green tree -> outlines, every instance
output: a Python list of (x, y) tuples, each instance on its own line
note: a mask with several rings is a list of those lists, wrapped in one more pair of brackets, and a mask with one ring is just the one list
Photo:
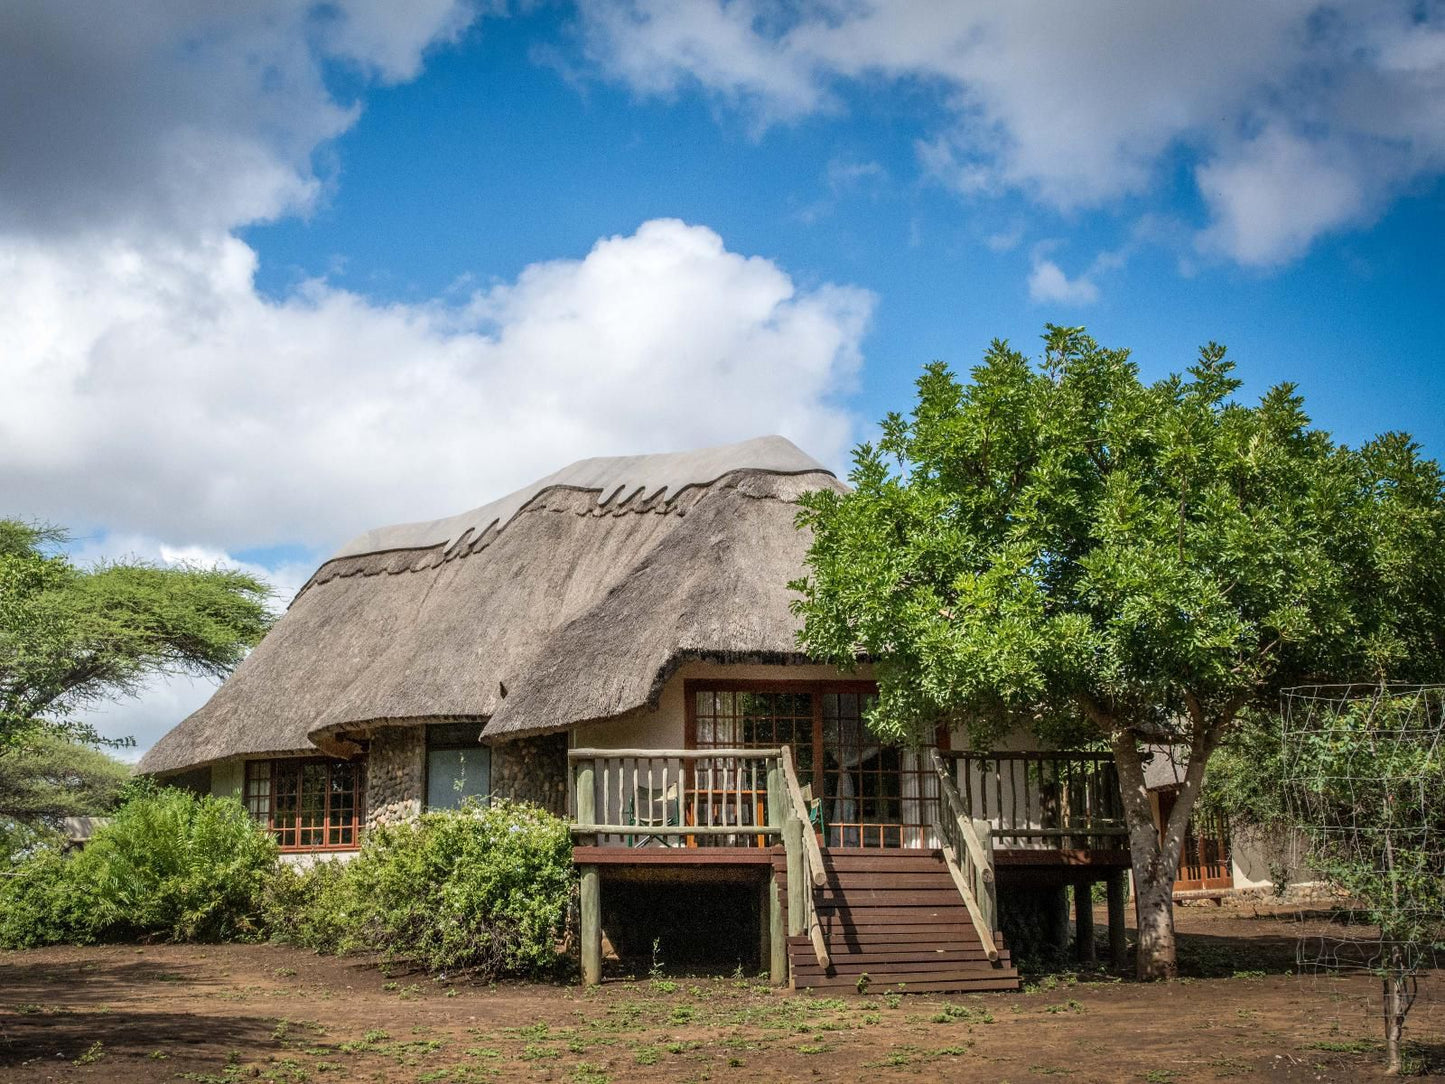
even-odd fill
[(1293, 706), (1285, 723), (1281, 772), (1286, 809), (1311, 842), (1310, 864), (1342, 889), (1380, 936), (1371, 963), (1383, 982), (1386, 1060), (1390, 1073), (1401, 1071), (1404, 1024), (1417, 993), (1417, 972), (1445, 950), (1445, 805), (1439, 800), (1445, 790), (1445, 687), (1408, 689), (1381, 686), (1363, 695), (1340, 695), (1337, 689), (1299, 690), (1286, 695)]
[(268, 586), (251, 575), (225, 568), (161, 567), (139, 561), (102, 563), (88, 569), (75, 566), (58, 548), (67, 538), (61, 530), (0, 519), (0, 755), (37, 732), (52, 732), (96, 744), (102, 740), (76, 717), (79, 710), (102, 700), (133, 693), (145, 678), (157, 674), (187, 673), (220, 676), (229, 672), (265, 632), (270, 622)]
[[(912, 414), (887, 416), (879, 442), (857, 448), (850, 494), (812, 493), (798, 519), (814, 536), (795, 607), (805, 620), (799, 639), (810, 654), (849, 668), (861, 654), (874, 660), (881, 696), (870, 723), (885, 737), (918, 739), (943, 718), (965, 719), (983, 745), (1006, 726), (1025, 722), (1047, 737), (1105, 741), (1116, 756), (1128, 825), (1139, 929), (1138, 976), (1169, 977), (1176, 970), (1171, 893), (1185, 830), (1211, 755), (1247, 707), (1273, 707), (1280, 687), (1319, 675), (1410, 678), (1439, 667), (1445, 643), (1445, 501), (1440, 470), (1404, 435), (1389, 434), (1353, 451), (1311, 426), (1293, 385), (1275, 386), (1254, 406), (1233, 401), (1239, 383), (1222, 347), (1210, 343), (1187, 373), (1146, 385), (1125, 351), (1102, 348), (1080, 329), (1048, 326), (1041, 363), (996, 341), (966, 385), (940, 363), (925, 368)], [(1188, 750), (1186, 779), (1161, 837), (1154, 823), (1142, 770), (1146, 745), (1166, 741)]]
[(131, 767), (102, 751), (49, 734), (38, 735), (0, 757), (0, 856), (24, 849), (27, 843), (51, 836), (64, 817), (100, 815), (112, 811), (119, 803), (125, 786), (132, 776)]

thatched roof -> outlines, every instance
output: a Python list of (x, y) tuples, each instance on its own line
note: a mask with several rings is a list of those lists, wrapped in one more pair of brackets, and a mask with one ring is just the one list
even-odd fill
[(800, 574), (808, 539), (794, 528), (797, 496), (810, 489), (843, 487), (825, 468), (781, 437), (771, 437), (699, 452), (582, 461), (499, 501), (450, 519), (371, 531), (351, 542), (318, 569), (273, 629), (206, 704), (160, 740), (140, 762), (143, 772), (172, 772), (234, 756), (344, 749), (346, 738), (376, 726), (450, 718), (484, 718), (489, 740), (558, 730), (654, 704), (667, 678), (686, 660), (800, 662), (786, 583)]

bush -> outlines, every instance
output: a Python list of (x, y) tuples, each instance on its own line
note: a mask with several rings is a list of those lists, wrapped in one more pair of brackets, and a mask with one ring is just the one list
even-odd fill
[(140, 788), (93, 837), (85, 849), (69, 857), (43, 849), (21, 864), (13, 877), (0, 879), (0, 945), (15, 947), (61, 942), (84, 943), (154, 937), (177, 941), (242, 939), (258, 936), (261, 898), (275, 865), (276, 846), (269, 836), (257, 828), (243, 806), (232, 798), (199, 797), (174, 789)]
[(275, 936), (325, 952), (375, 951), (389, 962), (402, 962), (433, 972), (470, 972), (485, 980), (504, 975), (540, 975), (557, 968), (556, 942), (564, 928), (574, 882), (569, 828), (564, 821), (530, 804), (497, 800), (487, 807), (469, 805), (458, 811), (427, 814), (415, 822), (371, 829), (358, 856), (346, 864), (321, 862), (306, 871), (280, 871), (266, 908)]

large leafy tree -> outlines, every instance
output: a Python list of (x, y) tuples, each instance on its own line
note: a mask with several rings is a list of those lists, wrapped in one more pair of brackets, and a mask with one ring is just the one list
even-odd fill
[(60, 551), (64, 533), (14, 520), (0, 520), (0, 755), (40, 733), (54, 733), (94, 743), (101, 739), (79, 719), (79, 712), (96, 702), (134, 692), (149, 675), (173, 673), (225, 675), (265, 633), (270, 622), (269, 587), (251, 575), (225, 568), (161, 567), (137, 561), (104, 563), (90, 568), (77, 567)]
[[(982, 743), (1003, 727), (1025, 722), (1048, 737), (1105, 742), (1116, 757), (1124, 798), (1136, 892), (1140, 978), (1168, 977), (1175, 970), (1171, 893), (1185, 830), (1211, 754), (1247, 709), (1274, 706), (1280, 687), (1307, 679), (1412, 678), (1439, 670), (1445, 645), (1445, 500), (1439, 468), (1398, 433), (1350, 450), (1311, 425), (1293, 385), (1278, 385), (1252, 406), (1234, 400), (1239, 384), (1222, 347), (1210, 343), (1187, 373), (1145, 384), (1125, 351), (1102, 348), (1081, 329), (1050, 326), (1040, 363), (996, 341), (965, 384), (940, 363), (926, 367), (912, 414), (887, 416), (879, 441), (856, 449), (851, 492), (810, 494), (799, 520), (814, 536), (796, 607), (805, 620), (800, 639), (809, 653), (848, 668), (861, 655), (874, 659), (881, 695), (871, 723), (885, 737), (920, 738), (942, 718), (967, 718)], [(1162, 834), (1154, 823), (1143, 773), (1149, 747), (1162, 741), (1187, 749), (1186, 778)]]

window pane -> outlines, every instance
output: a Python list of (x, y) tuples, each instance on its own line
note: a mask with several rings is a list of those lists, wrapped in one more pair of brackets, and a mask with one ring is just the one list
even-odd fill
[(480, 744), (474, 747), (462, 749), (433, 749), (428, 751), (427, 772), (427, 808), (434, 810), (457, 808), (466, 797), (485, 798), (490, 792), (490, 749)]

